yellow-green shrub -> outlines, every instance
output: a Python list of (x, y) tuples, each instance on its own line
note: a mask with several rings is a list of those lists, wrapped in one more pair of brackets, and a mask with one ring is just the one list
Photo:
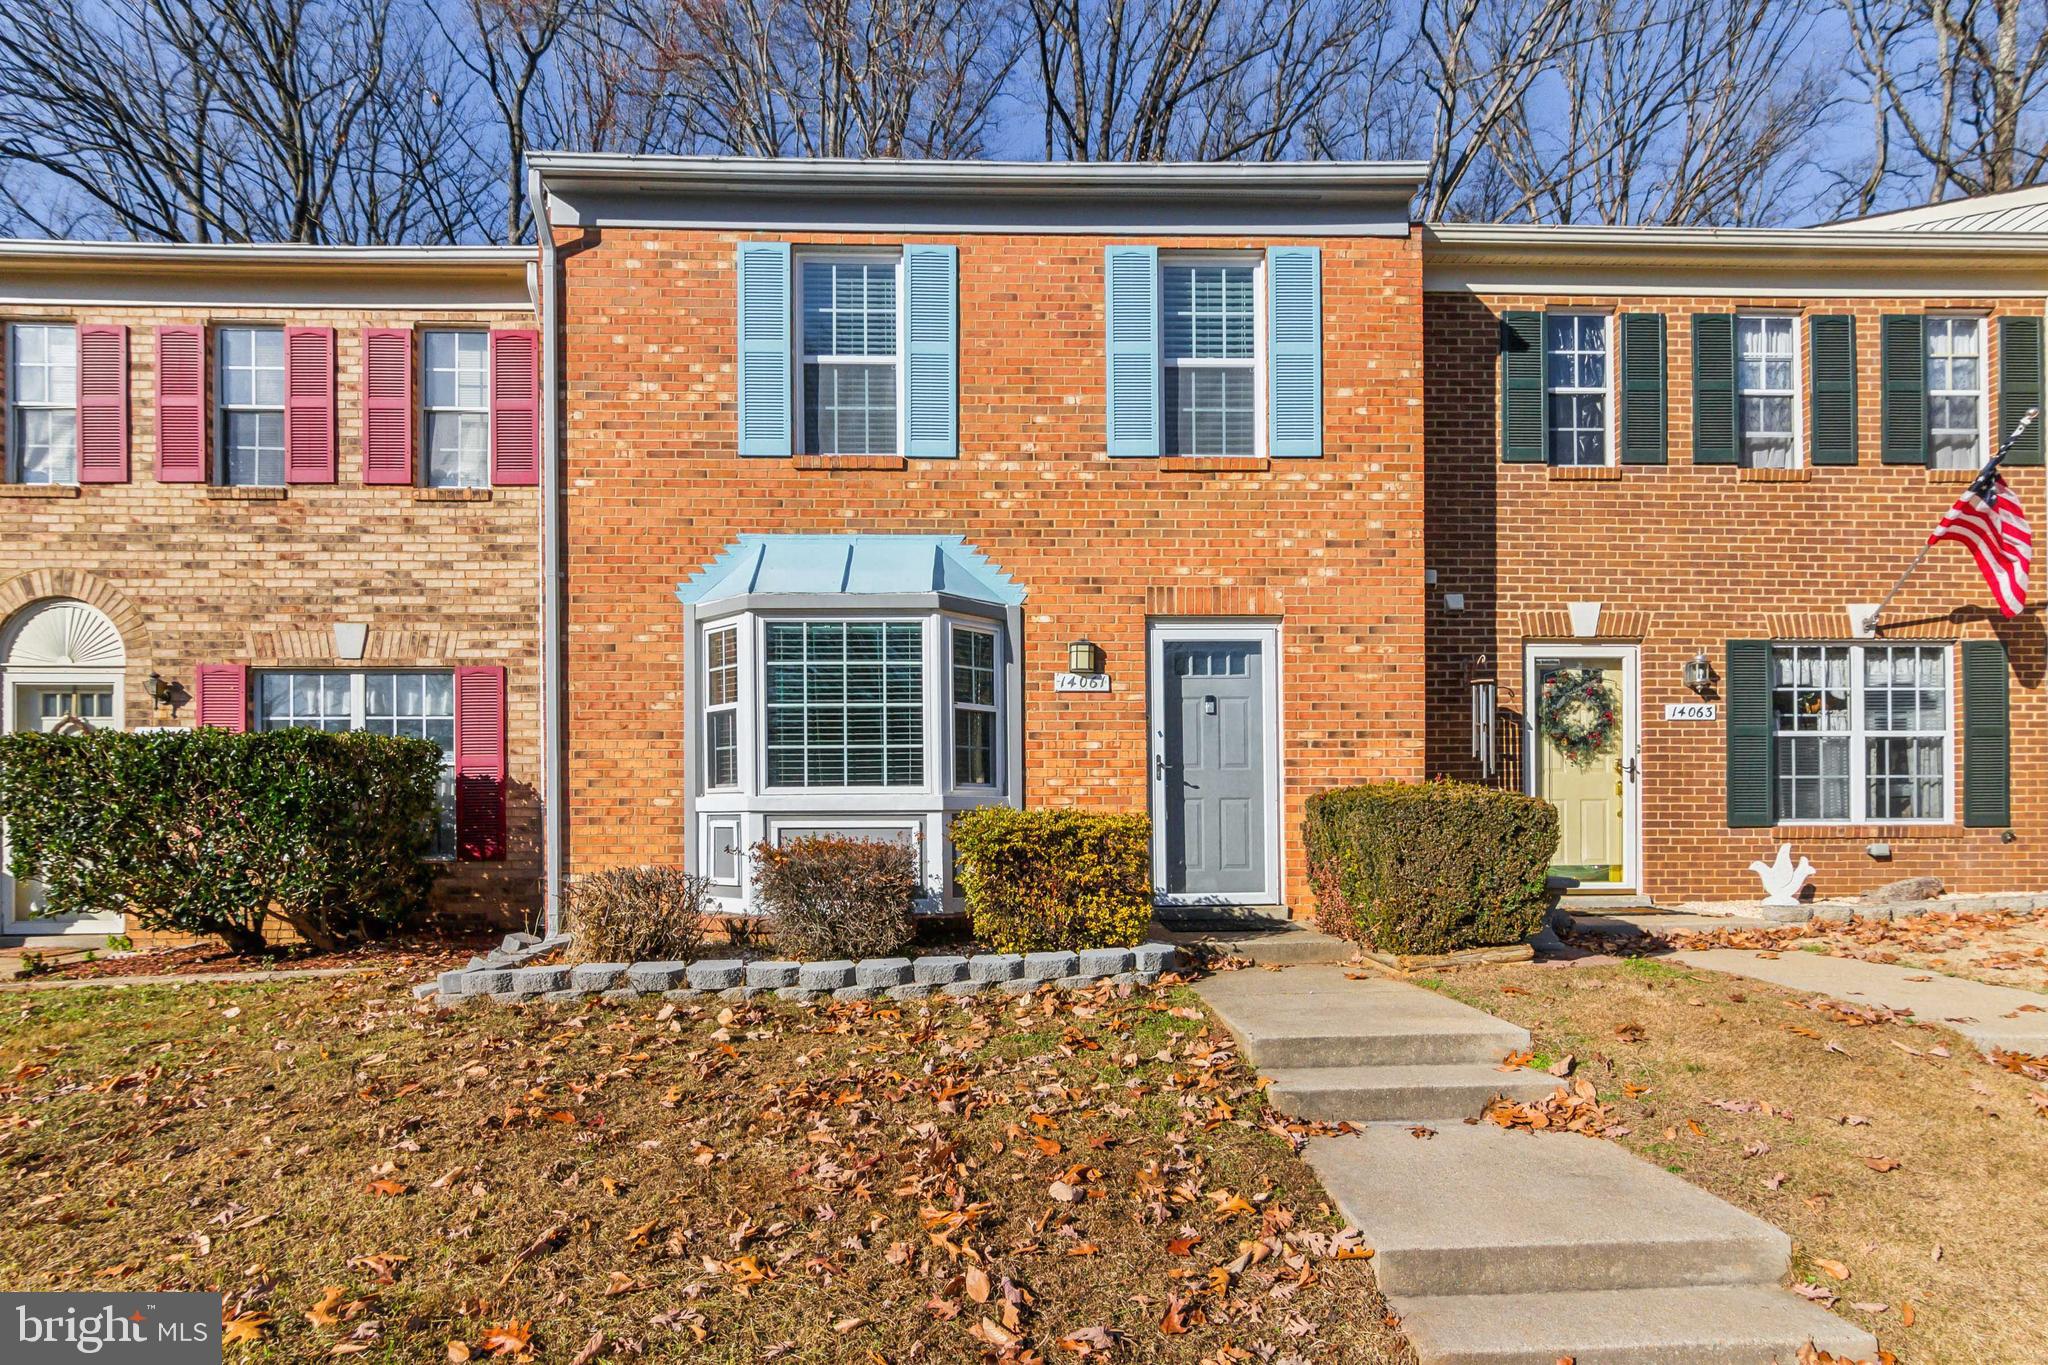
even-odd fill
[(958, 883), (967, 904), (975, 935), (1003, 952), (1054, 951), (1135, 945), (1143, 940), (1152, 915), (1149, 818), (1144, 814), (987, 806), (961, 814), (952, 824)]

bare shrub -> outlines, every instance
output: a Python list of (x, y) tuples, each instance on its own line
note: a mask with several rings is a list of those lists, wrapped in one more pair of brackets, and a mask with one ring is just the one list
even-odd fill
[(573, 958), (586, 962), (695, 961), (703, 955), (705, 931), (703, 919), (709, 880), (672, 866), (615, 867), (579, 878), (570, 889), (568, 908)]
[(890, 955), (908, 946), (915, 934), (911, 903), (920, 890), (915, 848), (902, 843), (834, 835), (796, 838), (778, 846), (760, 842), (752, 848), (756, 893), (768, 913), (779, 953), (801, 959), (857, 958)]

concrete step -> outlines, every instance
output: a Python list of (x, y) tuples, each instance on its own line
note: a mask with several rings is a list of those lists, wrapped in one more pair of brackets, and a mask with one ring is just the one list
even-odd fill
[(1529, 1032), (1431, 991), (1381, 978), (1354, 979), (1339, 965), (1294, 966), (1279, 974), (1256, 969), (1219, 973), (1199, 983), (1197, 990), (1237, 1037), (1256, 1067), (1264, 1071), (1321, 1067), (1362, 1067), (1495, 1062), (1530, 1045)]
[(1850, 1360), (1876, 1360), (1876, 1340), (1867, 1332), (1786, 1291), (1768, 1285), (1408, 1298), (1391, 1301), (1422, 1365), (1551, 1365), (1568, 1358), (1576, 1365), (1789, 1365), (1807, 1342)]
[(1382, 1291), (1395, 1296), (1491, 1295), (1736, 1284), (1776, 1285), (1789, 1268), (1790, 1242), (1786, 1234), (1607, 1141), (1575, 1135), (1516, 1133), (1486, 1124), (1442, 1126), (1433, 1137), (1416, 1138), (1405, 1127), (1372, 1127), (1341, 1137), (1311, 1140), (1305, 1155), (1343, 1214), (1365, 1233)]
[(1541, 1099), (1551, 1094), (1561, 1082), (1544, 1072), (1521, 1068), (1508, 1073), (1489, 1063), (1281, 1069), (1261, 1071), (1273, 1081), (1267, 1092), (1268, 1101), (1282, 1112), (1304, 1119), (1363, 1122), (1459, 1121), (1479, 1116), (1493, 1097), (1503, 1095), (1522, 1101)]

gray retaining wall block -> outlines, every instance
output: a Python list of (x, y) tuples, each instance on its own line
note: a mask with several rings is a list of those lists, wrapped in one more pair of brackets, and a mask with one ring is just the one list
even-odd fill
[(1058, 978), (1054, 983), (1059, 988), (1065, 990), (1073, 990), (1089, 988), (1099, 984), (1103, 978), (1081, 974)]
[(1025, 954), (1023, 960), (1023, 975), (1027, 980), (1036, 981), (1054, 980), (1075, 974), (1078, 964), (1077, 954), (1070, 952), (1036, 952)]
[(1079, 954), (1078, 975), (1094, 977), (1108, 977), (1134, 968), (1135, 958), (1131, 950), (1119, 948), (1083, 949)]
[(643, 993), (655, 993), (681, 986), (686, 978), (688, 964), (678, 961), (635, 962), (627, 968), (627, 981), (632, 988)]
[(587, 992), (599, 992), (613, 989), (626, 984), (627, 963), (583, 963), (570, 967), (570, 985), (572, 989)]
[(862, 959), (855, 964), (855, 982), (859, 985), (882, 989), (901, 984), (911, 979), (912, 969), (910, 960), (902, 957)]
[(747, 963), (745, 973), (745, 984), (753, 988), (770, 989), (793, 987), (797, 984), (799, 964), (793, 961), (776, 960), (772, 961), (756, 961)]
[(1031, 994), (1044, 982), (1020, 977), (995, 983), (997, 989), (1006, 994), (1018, 996)]
[(466, 994), (495, 996), (511, 992), (514, 987), (514, 973), (511, 969), (494, 968), (470, 974), (470, 984)]
[(607, 1001), (618, 1003), (627, 1003), (636, 1001), (640, 993), (629, 986), (610, 990), (603, 992), (600, 998)]
[(841, 1001), (854, 1001), (871, 1000), (880, 993), (878, 988), (856, 984), (839, 987), (832, 991), (832, 998)]
[(509, 952), (518, 952), (536, 945), (542, 941), (538, 936), (523, 932), (513, 932), (504, 936), (501, 943), (502, 950)]
[(911, 1000), (920, 999), (930, 996), (936, 989), (933, 983), (917, 982), (905, 982), (888, 987), (884, 992), (888, 998), (895, 1000)]
[(514, 990), (542, 992), (566, 989), (569, 984), (570, 968), (561, 966), (519, 968), (514, 973)]
[(438, 981), (416, 983), (412, 988), (412, 994), (415, 999), (424, 1001), (439, 998), (440, 988)]
[(797, 985), (802, 989), (819, 991), (834, 990), (852, 985), (854, 981), (855, 964), (849, 960), (830, 960), (800, 964)]
[(970, 997), (978, 994), (985, 988), (984, 984), (970, 979), (945, 983), (938, 988), (944, 995), (960, 998)]
[(805, 989), (798, 986), (792, 985), (776, 988), (774, 993), (776, 998), (801, 1004), (811, 1004), (818, 1000), (825, 992)]
[(686, 1003), (698, 1001), (703, 998), (705, 993), (688, 987), (677, 987), (661, 992), (663, 998), (671, 1002)]
[(476, 980), (475, 975), (466, 970), (451, 970), (440, 973), (437, 982), (439, 993), (452, 998), (468, 994)]
[(968, 961), (964, 956), (944, 955), (932, 955), (913, 959), (913, 981), (936, 986), (966, 980), (968, 973)]
[(1133, 951), (1133, 969), (1141, 973), (1162, 973), (1174, 965), (1175, 953), (1173, 945), (1164, 943), (1146, 943), (1137, 946)]
[(545, 1003), (578, 1003), (586, 998), (586, 993), (567, 988), (544, 992), (540, 998)]
[(741, 985), (745, 976), (745, 962), (735, 959), (693, 961), (688, 967), (686, 975), (689, 987), (702, 991), (717, 991)]
[(980, 954), (969, 959), (968, 966), (970, 978), (977, 983), (990, 984), (1019, 979), (1023, 971), (1023, 958), (1017, 954)]

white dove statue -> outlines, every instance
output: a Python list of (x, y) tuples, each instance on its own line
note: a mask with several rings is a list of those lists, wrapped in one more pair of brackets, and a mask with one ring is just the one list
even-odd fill
[(1768, 906), (1795, 906), (1800, 889), (1815, 875), (1815, 868), (1803, 854), (1795, 867), (1792, 862), (1791, 847), (1788, 843), (1780, 845), (1774, 865), (1758, 861), (1751, 862), (1749, 869), (1760, 877), (1766, 894), (1762, 904)]

